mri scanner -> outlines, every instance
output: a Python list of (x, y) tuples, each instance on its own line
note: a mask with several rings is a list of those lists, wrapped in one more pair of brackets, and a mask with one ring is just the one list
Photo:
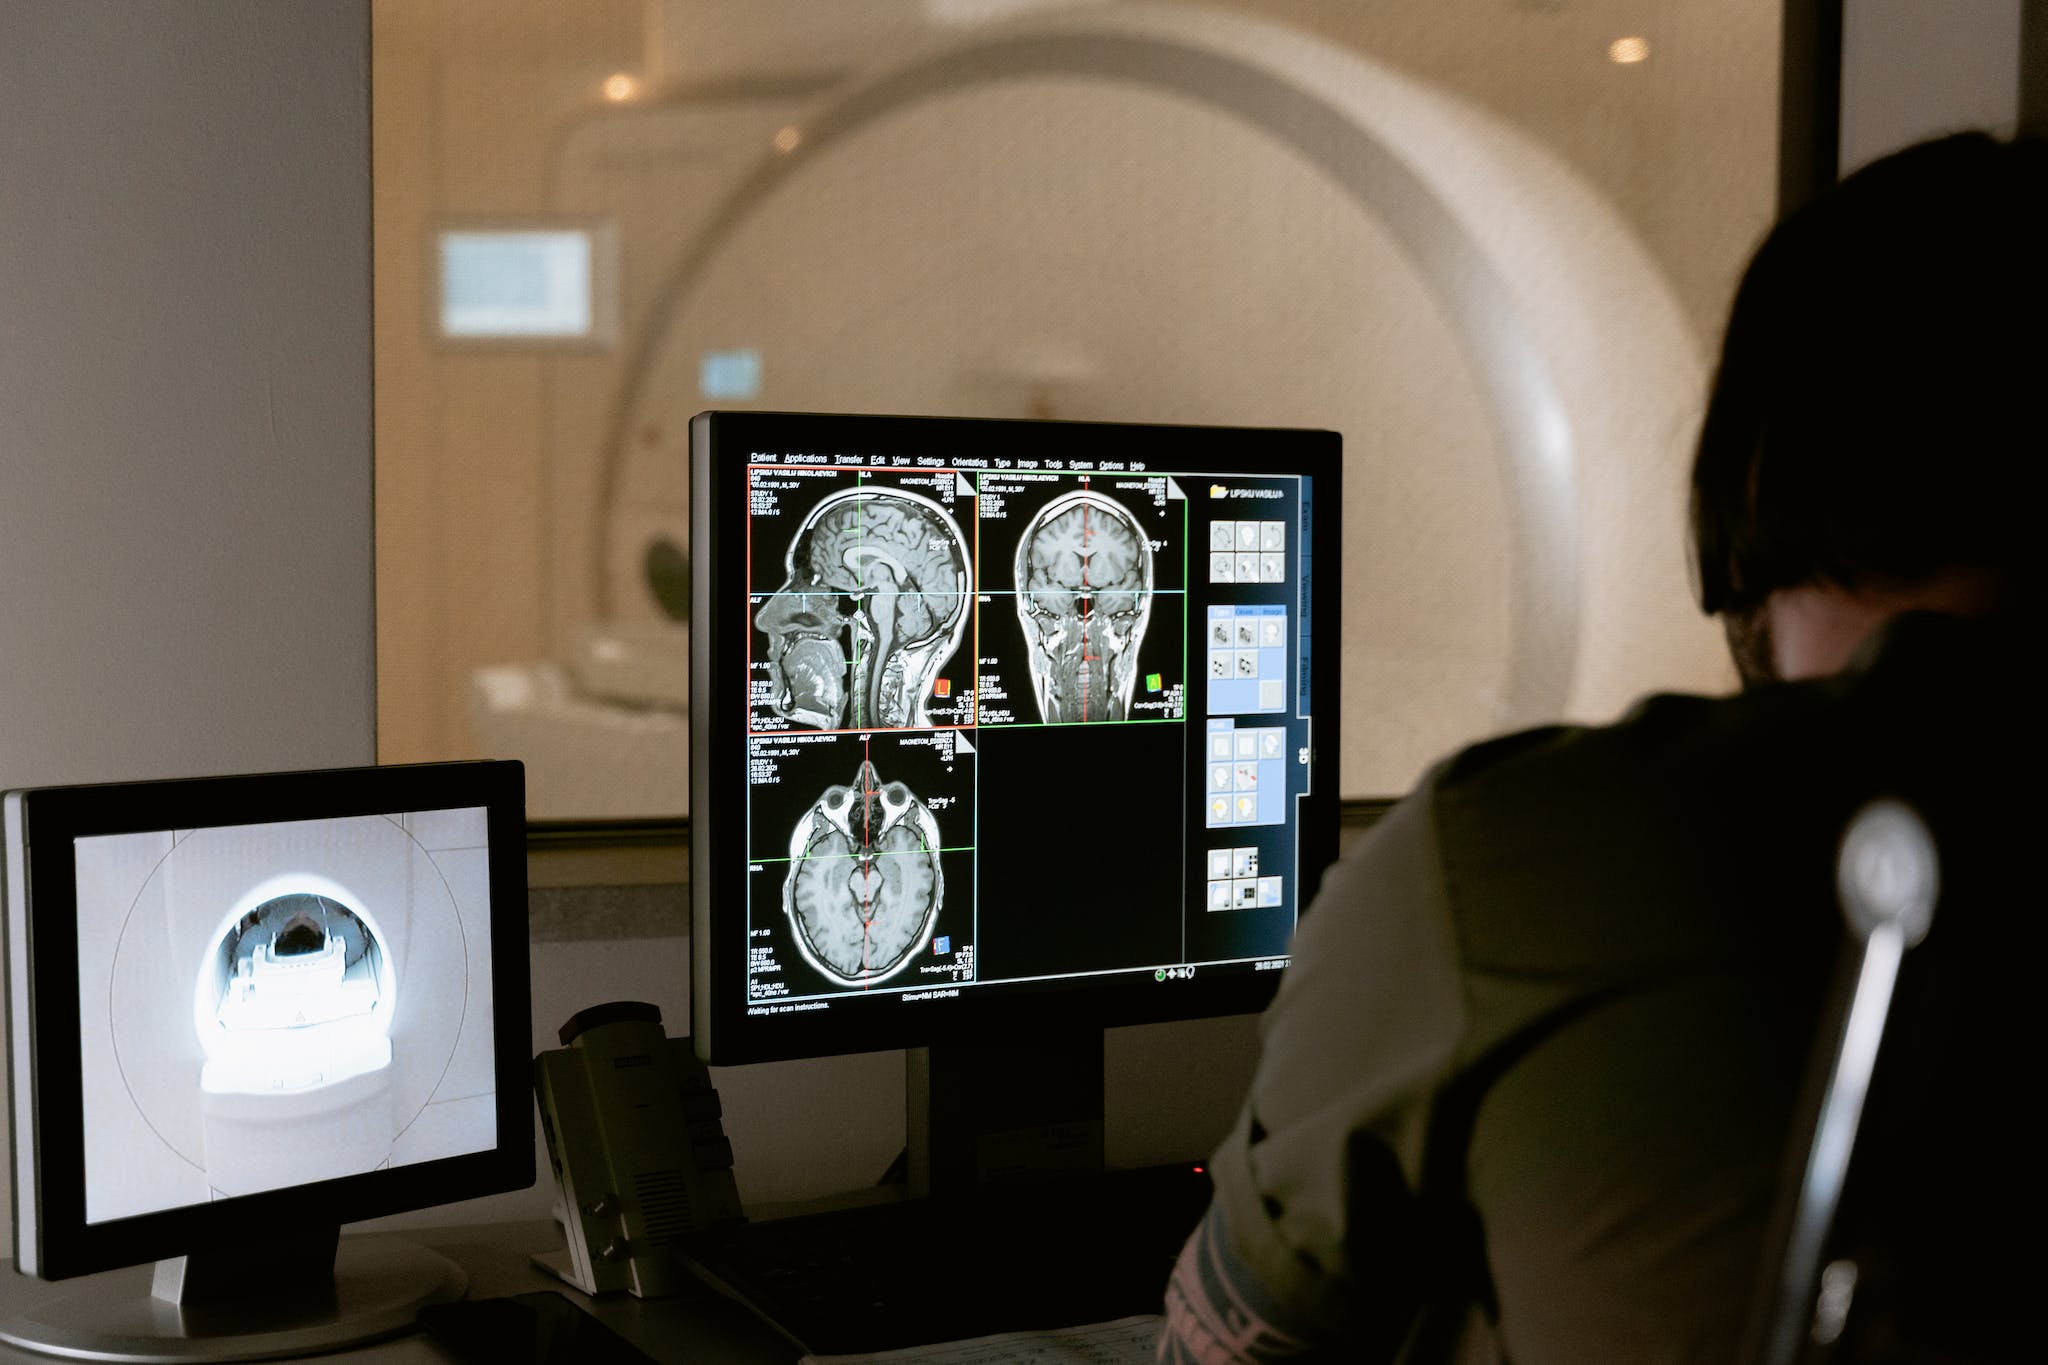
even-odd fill
[(105, 995), (88, 979), (84, 998), (112, 1001), (80, 1021), (86, 1082), (89, 1219), (101, 1219), (270, 1189), (490, 1146), (495, 1139), (487, 995), (479, 1001), (473, 969), (486, 968), (487, 880), (481, 873), (481, 810), (392, 819), (380, 816), (116, 836), (95, 840), (91, 860), (81, 857), (81, 893), (126, 911), (105, 916), (104, 942), (81, 945), (81, 972), (88, 978), (104, 973)]
[[(1669, 284), (1620, 215), (1558, 157), (1489, 114), (1386, 66), (1293, 29), (1225, 11), (1175, 4), (1094, 4), (941, 35), (892, 68), (837, 81), (755, 81), (752, 104), (698, 92), (593, 119), (564, 136), (556, 169), (561, 208), (615, 215), (636, 290), (608, 411), (590, 416), (587, 371), (557, 379), (557, 578), (564, 587), (560, 659), (485, 669), (473, 678), (470, 714), (482, 750), (526, 760), (535, 817), (673, 814), (686, 808), (688, 417), (706, 406), (1334, 427), (1346, 446), (1343, 790), (1376, 794), (1403, 790), (1441, 752), (1486, 733), (1566, 716), (1602, 720), (1648, 689), (1721, 687), (1729, 680), (1717, 634), (1690, 609), (1682, 542), (1685, 451), (1705, 378), (1699, 348)], [(665, 208), (621, 176), (622, 147), (645, 159), (664, 146), (717, 193)], [(744, 397), (718, 396), (716, 362), (750, 356)], [(723, 170), (702, 158), (711, 144), (760, 149)]]

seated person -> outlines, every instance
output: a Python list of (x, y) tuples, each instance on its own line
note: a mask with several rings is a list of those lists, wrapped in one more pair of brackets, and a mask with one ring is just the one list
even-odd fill
[(2039, 709), (2021, 690), (2020, 643), (2039, 623), (2041, 478), (2048, 428), (2033, 396), (2048, 357), (2048, 144), (1965, 135), (1909, 149), (1861, 170), (1774, 228), (1741, 281), (1696, 451), (1691, 523), (1703, 609), (1722, 618), (1746, 687), (1730, 699), (1654, 697), (1608, 728), (1546, 728), (1483, 743), (1442, 763), (1333, 870), (1296, 936), (1294, 960), (1262, 1025), (1263, 1054), (1237, 1125), (1214, 1158), (1215, 1199), (1169, 1284), (1162, 1362), (1511, 1359), (1520, 1365), (1732, 1360), (1754, 1290), (1791, 1121), (1839, 940), (1832, 862), (1843, 827), (1896, 767), (2007, 754), (2010, 717)]

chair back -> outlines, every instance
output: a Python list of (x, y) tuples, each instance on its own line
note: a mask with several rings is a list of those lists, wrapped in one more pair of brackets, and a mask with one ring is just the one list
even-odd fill
[(1980, 788), (1874, 800), (1855, 814), (1841, 840), (1835, 882), (1847, 927), (1835, 991), (1818, 1032), (1807, 1096), (1794, 1132), (1743, 1358), (1745, 1365), (1975, 1365), (2048, 1359), (2033, 1309), (2043, 1232), (2040, 1140), (2029, 1120), (2048, 980), (2042, 976), (2040, 879), (2026, 877), (2032, 807)]

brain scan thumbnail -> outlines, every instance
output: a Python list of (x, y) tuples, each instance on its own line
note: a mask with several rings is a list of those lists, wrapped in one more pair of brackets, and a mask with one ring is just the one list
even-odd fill
[(1030, 654), (1031, 676), (1042, 719), (1048, 723), (1127, 720), (1136, 681), (1138, 649), (1149, 618), (1154, 587), (1153, 555), (1143, 527), (1120, 503), (1102, 493), (1086, 490), (1065, 494), (1049, 502), (1026, 526), (1015, 556), (1016, 604)]
[(884, 781), (871, 761), (863, 761), (851, 785), (829, 786), (793, 829), (789, 846), (790, 870), (784, 886), (784, 909), (807, 961), (835, 984), (853, 988), (884, 980), (903, 968), (929, 939), (944, 896), (937, 824), (929, 808), (902, 782)]
[(972, 602), (969, 542), (952, 516), (935, 501), (908, 491), (863, 486), (826, 496), (805, 517), (786, 549), (784, 585), (755, 616), (755, 629), (767, 636), (773, 707), (777, 714), (799, 725), (825, 730), (920, 727), (931, 723), (926, 704), (934, 682), (963, 639)]

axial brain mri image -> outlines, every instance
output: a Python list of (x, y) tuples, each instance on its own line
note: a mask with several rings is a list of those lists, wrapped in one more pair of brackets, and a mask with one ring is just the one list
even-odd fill
[(830, 785), (793, 829), (789, 846), (790, 870), (784, 886), (784, 909), (808, 961), (838, 986), (863, 986), (888, 978), (901, 969), (928, 940), (944, 897), (939, 832), (931, 810), (902, 782), (884, 780), (871, 761), (863, 761), (851, 785)]

